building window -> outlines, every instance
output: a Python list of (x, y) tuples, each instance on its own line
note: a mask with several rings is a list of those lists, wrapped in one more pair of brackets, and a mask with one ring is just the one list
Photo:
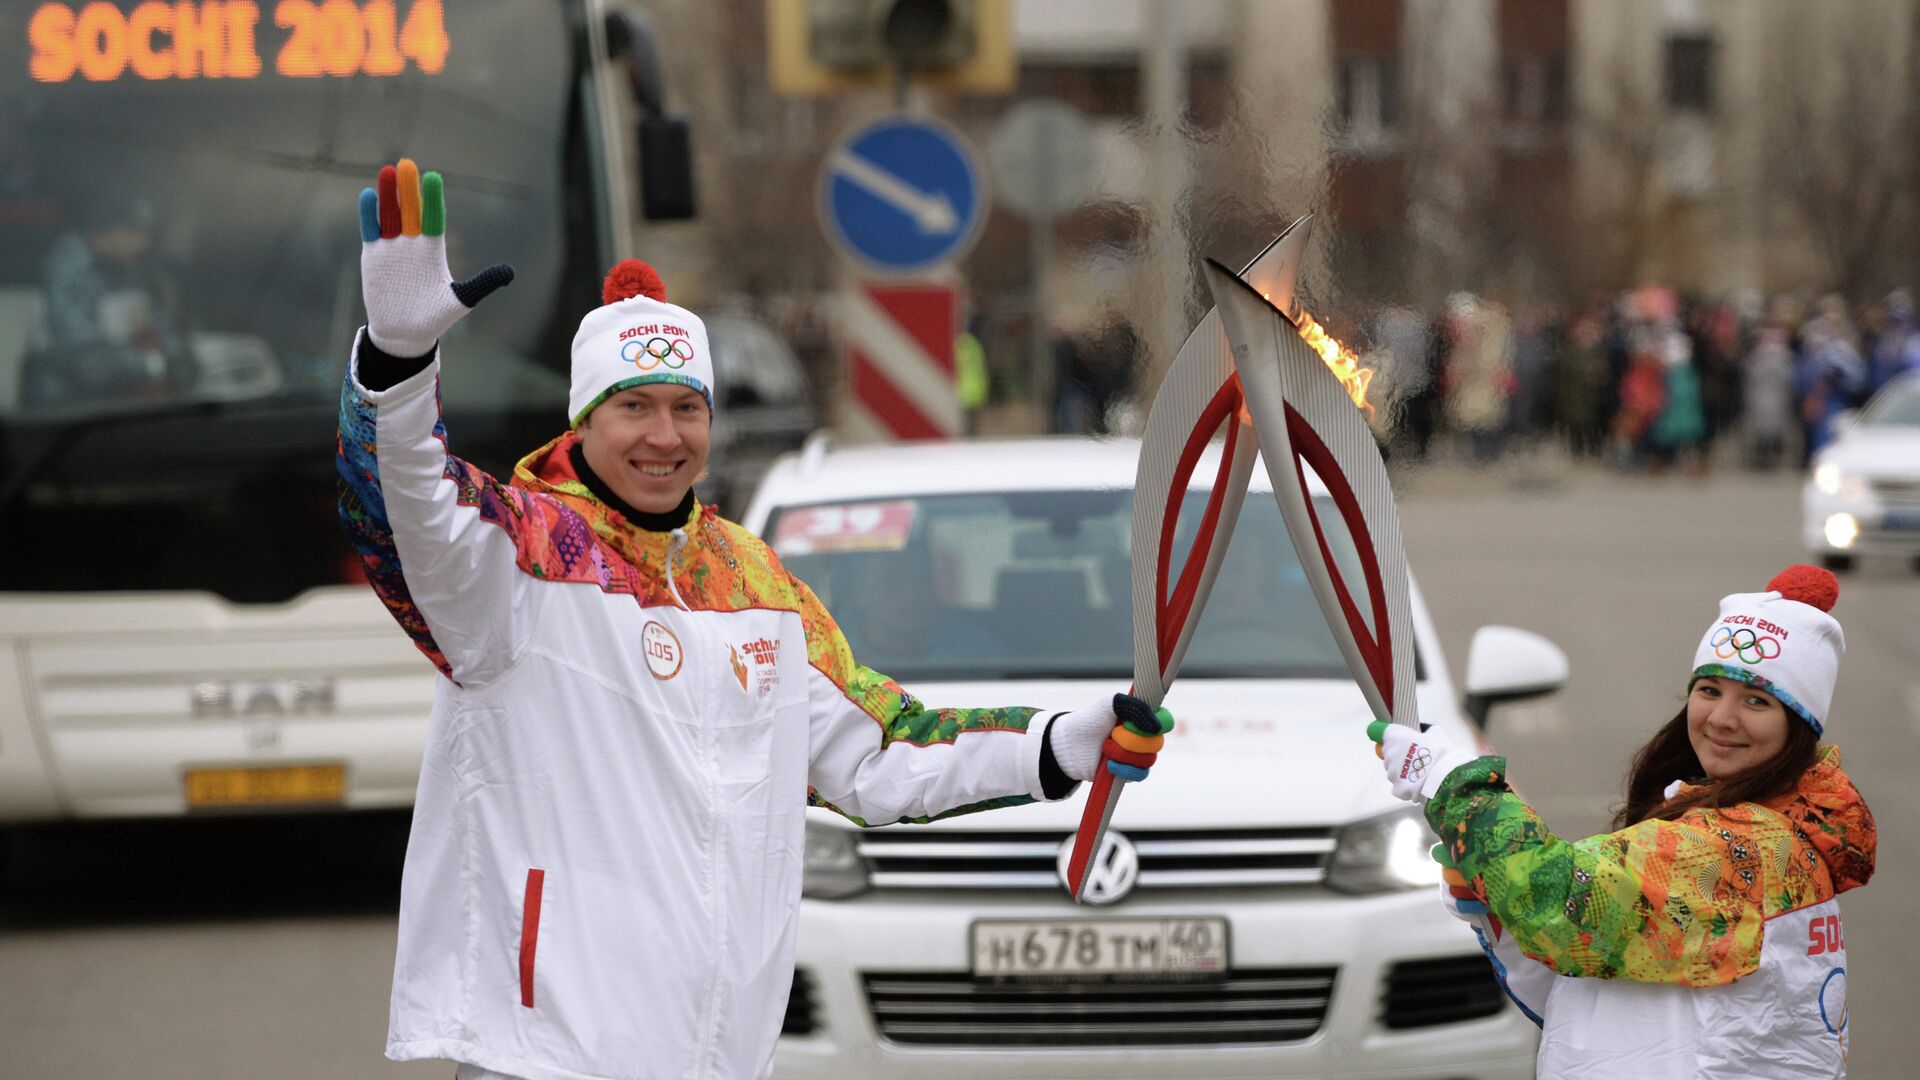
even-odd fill
[(1672, 110), (1705, 114), (1712, 112), (1714, 101), (1714, 42), (1704, 35), (1688, 34), (1668, 37), (1666, 45), (1666, 94), (1668, 107)]
[(1396, 58), (1377, 55), (1346, 55), (1338, 61), (1337, 108), (1343, 134), (1352, 145), (1362, 148), (1384, 144), (1397, 137), (1401, 126), (1400, 69)]

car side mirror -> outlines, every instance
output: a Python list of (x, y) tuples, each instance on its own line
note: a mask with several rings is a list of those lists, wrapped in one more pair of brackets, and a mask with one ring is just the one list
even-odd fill
[(1463, 707), (1475, 724), (1484, 729), (1492, 706), (1549, 695), (1564, 687), (1570, 672), (1568, 657), (1562, 649), (1544, 636), (1514, 627), (1491, 625), (1476, 630), (1469, 648)]

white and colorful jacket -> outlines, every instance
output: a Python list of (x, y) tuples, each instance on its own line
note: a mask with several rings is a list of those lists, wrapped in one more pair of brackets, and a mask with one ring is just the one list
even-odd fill
[(696, 503), (684, 525), (662, 534), (637, 528), (592, 495), (570, 464), (571, 432), (523, 460), (507, 486), (449, 454), (438, 402), (438, 360), (381, 392), (360, 383), (358, 341), (342, 393), (339, 446), (341, 516), (380, 598), (440, 672), (405, 865), (387, 1055), (396, 1060), (444, 1058), (531, 1080), (749, 1078), (767, 1076), (791, 982), (803, 865), (804, 809), (811, 799), (867, 824), (924, 819), (1041, 798), (1042, 736), (1026, 734), (1033, 709), (929, 710), (888, 679), (858, 665), (829, 613), (758, 538)]
[(1619, 831), (1570, 842), (1557, 838), (1506, 784), (1504, 759), (1486, 756), (1451, 772), (1427, 807), (1427, 816), (1488, 913), (1471, 919), (1509, 996), (1543, 1028), (1537, 1071), (1542, 1080), (1736, 1080), (1844, 1076), (1847, 1047), (1847, 956), (1837, 894), (1865, 884), (1873, 872), (1877, 836), (1872, 815), (1842, 769), (1837, 749), (1826, 745), (1792, 794), (1764, 802), (1689, 811), (1675, 820), (1646, 820)]

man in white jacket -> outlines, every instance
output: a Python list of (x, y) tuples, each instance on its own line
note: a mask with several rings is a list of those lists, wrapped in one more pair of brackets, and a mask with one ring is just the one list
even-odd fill
[(703, 323), (665, 300), (656, 274), (628, 262), (609, 278), (608, 304), (586, 316), (572, 345), (571, 429), (522, 461), (506, 485), (451, 455), (438, 404), (439, 336), (511, 276), (503, 266), (456, 283), (446, 269), (441, 178), (402, 160), (361, 196), (363, 290), (368, 316), (346, 373), (340, 421), (341, 518), (376, 591), (440, 673), (405, 868), (387, 1056), (452, 1059), (461, 1078), (750, 1078), (768, 1075), (791, 978), (802, 875), (805, 808), (811, 801), (873, 825), (1064, 797), (1101, 767), (1101, 749), (1121, 717), (1150, 737), (1171, 720), (1125, 695), (1047, 717), (1030, 708), (928, 709), (890, 680), (858, 664), (828, 612), (759, 539), (700, 504), (691, 491), (705, 464), (715, 387)]

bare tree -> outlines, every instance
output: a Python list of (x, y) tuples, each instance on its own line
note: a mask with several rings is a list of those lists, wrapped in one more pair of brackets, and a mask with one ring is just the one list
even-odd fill
[(1827, 263), (1832, 281), (1847, 295), (1861, 297), (1890, 285), (1910, 268), (1896, 261), (1911, 250), (1913, 218), (1908, 202), (1914, 185), (1914, 161), (1910, 145), (1916, 119), (1908, 91), (1908, 73), (1898, 61), (1898, 42), (1890, 42), (1883, 21), (1870, 16), (1829, 25), (1835, 36), (1830, 49), (1809, 48), (1802, 26), (1783, 26), (1771, 46), (1773, 68), (1767, 148), (1775, 194), (1805, 224)]
[(1656, 248), (1658, 178), (1662, 157), (1665, 114), (1656, 83), (1631, 67), (1624, 55), (1614, 55), (1599, 81), (1601, 92), (1582, 104), (1573, 115), (1571, 136), (1587, 166), (1579, 193), (1567, 192), (1566, 210), (1551, 231), (1551, 242), (1569, 290), (1580, 292), (1618, 288), (1631, 283), (1643, 271)]

